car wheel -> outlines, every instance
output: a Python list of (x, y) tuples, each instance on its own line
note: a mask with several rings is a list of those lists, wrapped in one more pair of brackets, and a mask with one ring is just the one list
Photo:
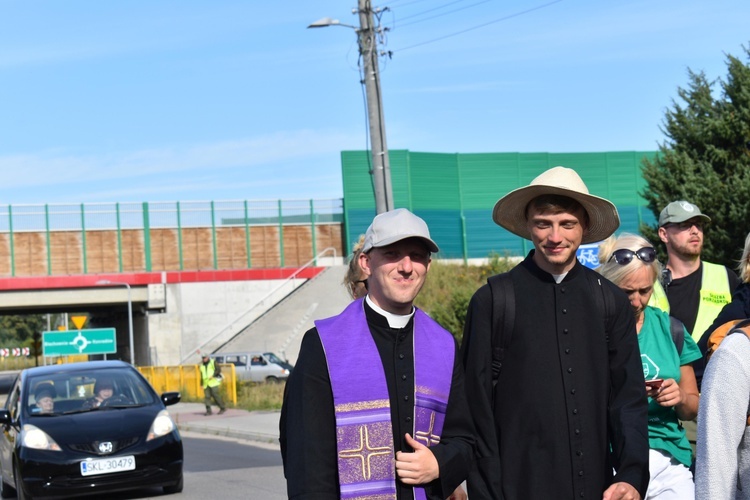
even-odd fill
[(179, 493), (183, 491), (183, 487), (184, 483), (182, 474), (180, 474), (178, 482), (175, 485), (162, 487), (165, 494), (170, 494)]
[(266, 378), (266, 382), (269, 383), (279, 383), (279, 379), (278, 378), (273, 376), (270, 376)]
[(14, 472), (15, 482), (16, 496), (17, 500), (31, 500), (31, 497), (24, 492), (23, 487), (22, 480), (18, 468), (16, 464), (14, 464)]

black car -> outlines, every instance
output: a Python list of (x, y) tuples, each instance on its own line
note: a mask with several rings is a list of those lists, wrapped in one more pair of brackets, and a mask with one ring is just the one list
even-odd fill
[(41, 497), (75, 497), (149, 487), (162, 487), (167, 494), (183, 490), (183, 446), (177, 427), (165, 408), (180, 401), (179, 392), (166, 392), (159, 397), (143, 376), (132, 365), (119, 361), (93, 361), (89, 362), (45, 366), (26, 369), (19, 374), (0, 413), (0, 453), (1, 493), (4, 498), (17, 494), (18, 500)]

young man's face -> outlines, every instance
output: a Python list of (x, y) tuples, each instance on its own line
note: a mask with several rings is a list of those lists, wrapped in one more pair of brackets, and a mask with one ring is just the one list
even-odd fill
[(360, 254), (360, 265), (367, 276), (368, 284), (368, 294), (373, 302), (384, 310), (394, 314), (403, 315), (411, 313), (414, 300), (424, 284), (426, 276), (430, 266), (430, 253), (422, 241), (417, 238), (409, 238), (385, 247), (374, 248), (366, 254)]
[(563, 274), (573, 268), (576, 258), (576, 251), (580, 247), (585, 229), (585, 210), (581, 207), (572, 211), (563, 211), (559, 212), (543, 211), (530, 205), (527, 211), (527, 226), (531, 235), (531, 240), (535, 247), (534, 260), (540, 268), (552, 274)]
[(700, 257), (704, 238), (703, 227), (703, 222), (697, 217), (681, 223), (669, 223), (659, 228), (658, 232), (661, 240), (665, 243), (668, 253), (689, 259)]

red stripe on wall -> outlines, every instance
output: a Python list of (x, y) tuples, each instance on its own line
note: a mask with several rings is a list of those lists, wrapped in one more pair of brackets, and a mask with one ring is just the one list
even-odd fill
[[(61, 288), (88, 288), (105, 285), (101, 281), (110, 281), (112, 286), (124, 283), (134, 286), (163, 283), (185, 283), (231, 281), (274, 280), (291, 278), (298, 270), (294, 268), (270, 268), (268, 269), (231, 270), (153, 272), (114, 274), (97, 274), (58, 276), (45, 276), (0, 278), (0, 290), (56, 289)], [(309, 279), (314, 277), (322, 271), (325, 267), (310, 267), (299, 271), (295, 276), (301, 279)]]

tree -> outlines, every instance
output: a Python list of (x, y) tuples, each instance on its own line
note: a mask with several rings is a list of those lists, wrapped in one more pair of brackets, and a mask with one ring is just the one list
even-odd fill
[(39, 333), (46, 330), (46, 316), (42, 315), (7, 315), (5, 316), (0, 316), (0, 347), (29, 346), (35, 333)]
[[(671, 201), (686, 200), (695, 204), (713, 220), (706, 231), (702, 258), (734, 268), (739, 258), (750, 224), (750, 65), (733, 56), (727, 55), (727, 80), (709, 81), (703, 72), (698, 73), (688, 70), (689, 83), (686, 89), (678, 88), (679, 103), (673, 100), (671, 108), (667, 110), (661, 128), (668, 140), (659, 145), (660, 153), (653, 161), (644, 160), (642, 173), (647, 185), (642, 195), (657, 219), (661, 210)], [(657, 227), (645, 225), (640, 230), (650, 241), (659, 242)], [(750, 64), (750, 49), (743, 47), (747, 59)], [(720, 90), (718, 98), (713, 96), (717, 84)]]

